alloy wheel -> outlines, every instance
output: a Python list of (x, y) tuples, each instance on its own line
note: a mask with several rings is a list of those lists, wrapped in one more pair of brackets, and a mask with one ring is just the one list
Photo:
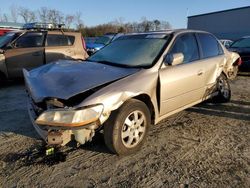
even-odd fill
[(134, 111), (127, 116), (124, 123), (123, 123), (121, 135), (122, 141), (125, 147), (130, 148), (132, 148), (139, 144), (145, 135), (146, 129), (145, 122), (146, 124), (146, 118), (143, 112), (142, 112), (138, 110), (136, 111)]

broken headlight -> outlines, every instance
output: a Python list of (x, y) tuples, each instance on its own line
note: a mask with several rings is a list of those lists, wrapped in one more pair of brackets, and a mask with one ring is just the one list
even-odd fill
[(61, 126), (66, 126), (73, 127), (82, 126), (97, 121), (101, 115), (103, 110), (103, 105), (97, 105), (89, 107), (80, 109), (57, 109), (46, 111), (39, 116), (36, 120), (36, 124), (40, 125)]

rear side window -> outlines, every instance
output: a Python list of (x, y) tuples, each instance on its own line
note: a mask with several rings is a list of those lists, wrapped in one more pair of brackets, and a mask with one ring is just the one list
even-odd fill
[(48, 34), (47, 37), (47, 46), (70, 46), (74, 44), (75, 38), (74, 36), (64, 35), (58, 35), (52, 34)]
[(221, 54), (223, 54), (223, 52), (222, 48), (216, 39), (211, 35), (204, 33), (199, 33), (197, 34), (201, 45), (201, 47), (203, 54), (203, 58), (207, 58), (217, 56)]
[(173, 47), (170, 51), (171, 54), (180, 53), (181, 53), (184, 55), (184, 59), (183, 63), (186, 63), (194, 61), (199, 59), (199, 54), (197, 42), (194, 35), (192, 33), (188, 33), (188, 34), (181, 35), (181, 36), (177, 38), (176, 42), (174, 43)]
[(44, 38), (44, 34), (42, 33), (26, 33), (18, 39), (17, 40), (15, 43), (15, 47), (20, 48), (38, 47), (42, 47), (43, 45)]

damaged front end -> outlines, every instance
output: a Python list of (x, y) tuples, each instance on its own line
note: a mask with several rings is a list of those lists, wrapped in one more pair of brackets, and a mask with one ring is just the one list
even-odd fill
[(26, 87), (29, 97), (29, 112), (31, 120), (36, 130), (43, 139), (50, 145), (64, 145), (72, 140), (76, 140), (78, 143), (83, 144), (92, 139), (95, 133), (108, 118), (110, 113), (104, 112), (104, 107), (102, 102), (92, 103), (88, 105), (80, 105), (84, 100), (99, 90), (121, 79), (138, 72), (141, 69), (135, 68), (128, 69), (120, 67), (116, 67), (98, 63), (92, 62), (77, 63), (72, 61), (64, 61), (60, 61), (43, 66), (29, 72), (23, 69)]
[(36, 130), (42, 138), (46, 141), (48, 145), (61, 146), (65, 145), (73, 140), (80, 144), (84, 144), (89, 141), (91, 141), (96, 131), (108, 117), (103, 115), (103, 105), (99, 104), (91, 106), (79, 108), (69, 107), (64, 105), (60, 100), (56, 99), (50, 99), (45, 102), (39, 103), (36, 104), (30, 97), (29, 102), (29, 114), (33, 124)]

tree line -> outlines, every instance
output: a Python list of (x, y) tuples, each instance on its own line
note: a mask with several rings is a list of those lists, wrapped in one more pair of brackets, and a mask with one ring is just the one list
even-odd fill
[(100, 36), (106, 33), (115, 33), (120, 32), (124, 33), (133, 32), (142, 32), (159, 30), (170, 29), (171, 27), (170, 23), (166, 21), (157, 19), (153, 20), (149, 20), (143, 16), (139, 22), (124, 22), (124, 19), (122, 18), (117, 19), (111, 22), (90, 27), (84, 25), (81, 12), (77, 12), (74, 14), (63, 14), (60, 10), (53, 9), (46, 7), (42, 7), (37, 10), (31, 10), (27, 8), (23, 7), (19, 7), (12, 5), (9, 10), (9, 13), (4, 13), (0, 12), (0, 22), (15, 22), (13, 23), (21, 22), (25, 23), (34, 22), (39, 22), (57, 24), (65, 24), (65, 28), (70, 29), (74, 28), (76, 30), (82, 32), (83, 36), (87, 37), (91, 37)]

